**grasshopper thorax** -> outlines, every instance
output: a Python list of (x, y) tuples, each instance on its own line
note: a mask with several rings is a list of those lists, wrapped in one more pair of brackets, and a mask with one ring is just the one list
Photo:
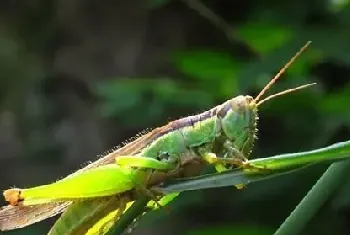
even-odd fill
[(244, 156), (244, 157), (248, 157), (253, 147), (254, 141), (256, 139), (257, 125), (258, 116), (257, 111), (257, 106), (255, 102), (253, 97), (240, 95), (224, 103), (218, 111), (217, 115), (219, 119), (220, 126), (222, 133), (228, 141), (232, 143), (232, 147), (233, 147), (240, 151)]

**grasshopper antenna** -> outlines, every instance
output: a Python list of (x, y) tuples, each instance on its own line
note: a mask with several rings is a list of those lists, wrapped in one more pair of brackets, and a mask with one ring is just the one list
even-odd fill
[[(256, 97), (255, 100), (254, 98), (255, 103), (261, 104), (263, 102), (259, 102), (259, 100), (265, 93), (280, 77), (287, 69), (307, 48), (311, 43), (311, 41), (309, 41), (290, 59), (289, 61), (275, 76), (263, 89)], [(274, 97), (288, 93), (293, 92), (291, 91), (298, 90), (304, 88), (306, 87), (304, 86), (310, 86), (311, 84), (307, 85), (306, 85), (292, 89), (287, 90), (283, 92), (275, 94)], [(270, 96), (270, 98), (268, 99), (274, 98)]]
[(256, 105), (258, 106), (267, 101), (275, 97), (287, 94), (295, 91), (298, 90), (306, 88), (310, 86), (316, 85), (316, 83), (309, 83), (311, 84), (307, 84), (300, 86), (299, 86), (295, 88), (285, 90), (275, 94), (271, 95), (264, 99), (259, 101)]

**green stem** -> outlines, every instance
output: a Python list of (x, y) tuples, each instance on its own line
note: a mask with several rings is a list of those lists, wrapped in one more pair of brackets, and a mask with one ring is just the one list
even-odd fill
[(306, 226), (311, 218), (312, 218), (334, 190), (343, 182), (343, 180), (348, 174), (350, 164), (349, 160), (332, 164), (323, 175), (312, 188), (295, 209), (274, 234), (275, 235), (295, 235), (299, 234)]
[(149, 197), (147, 197), (143, 196), (136, 200), (132, 205), (120, 218), (114, 226), (110, 229), (106, 235), (116, 235), (123, 234), (128, 227), (132, 224), (135, 219), (142, 215), (143, 212), (145, 212), (145, 209), (149, 200)]

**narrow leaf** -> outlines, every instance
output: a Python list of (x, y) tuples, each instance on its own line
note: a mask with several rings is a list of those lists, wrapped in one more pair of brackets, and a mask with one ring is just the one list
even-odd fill
[(305, 152), (282, 154), (267, 158), (261, 158), (248, 161), (246, 163), (254, 168), (239, 169), (235, 169), (220, 173), (210, 174), (179, 180), (175, 180), (161, 186), (156, 189), (165, 194), (176, 192), (222, 187), (238, 185), (246, 185), (253, 182), (264, 180), (284, 174), (291, 173), (297, 170), (302, 169), (316, 163), (325, 162), (336, 162), (350, 157), (350, 141), (333, 144), (327, 147)]

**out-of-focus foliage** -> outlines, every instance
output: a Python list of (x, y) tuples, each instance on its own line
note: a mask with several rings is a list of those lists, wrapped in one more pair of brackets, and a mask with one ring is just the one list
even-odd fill
[[(168, 121), (206, 110), (234, 96), (241, 94), (256, 95), (273, 76), (307, 40), (313, 41), (310, 48), (306, 51), (269, 92), (269, 94), (306, 83), (318, 82), (316, 87), (269, 101), (260, 108), (259, 137), (252, 155), (260, 157), (286, 152), (293, 152), (322, 147), (348, 138), (350, 133), (350, 7), (347, 1), (250, 1), (202, 0), (204, 4), (226, 22), (229, 28), (221, 27), (199, 7), (192, 0), (104, 1), (5, 1), (0, 3), (0, 165), (1, 189), (13, 186), (29, 186), (47, 183), (74, 171), (87, 161), (94, 160), (95, 156), (133, 136), (144, 129), (163, 125)], [(240, 191), (230, 188), (185, 193), (169, 205), (172, 212), (162, 211), (152, 212), (139, 222), (134, 234), (271, 234), (284, 220), (327, 167), (327, 165), (311, 167), (306, 171), (259, 183)], [(350, 211), (350, 179), (346, 178), (339, 190), (322, 209), (310, 224), (304, 234), (348, 234)], [(7, 234), (45, 234), (53, 220)]]
[(240, 226), (232, 227), (227, 227), (227, 228), (220, 226), (222, 227), (212, 227), (200, 229), (188, 232), (187, 235), (209, 235), (213, 234), (224, 235), (228, 235), (232, 234), (233, 231), (238, 234), (245, 235), (268, 235), (273, 234), (274, 230), (273, 232), (270, 228), (265, 228), (262, 226), (257, 226), (251, 225), (248, 227), (238, 227)]

